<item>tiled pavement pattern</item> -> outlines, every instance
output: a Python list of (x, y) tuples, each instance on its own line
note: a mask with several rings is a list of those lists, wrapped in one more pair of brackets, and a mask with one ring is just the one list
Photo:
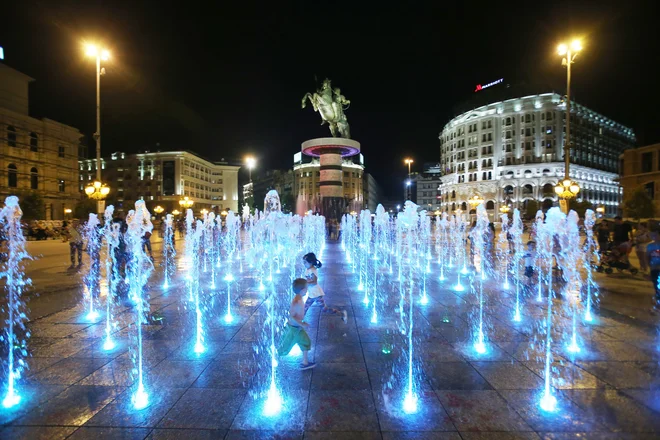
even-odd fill
[[(120, 347), (108, 354), (100, 350), (103, 324), (82, 323), (80, 309), (64, 310), (32, 323), (30, 371), (20, 385), (25, 402), (15, 411), (0, 411), (0, 439), (255, 439), (260, 438), (301, 439), (654, 439), (660, 437), (660, 371), (657, 334), (648, 327), (639, 327), (611, 318), (601, 318), (582, 333), (584, 344), (582, 352), (572, 358), (556, 343), (555, 369), (563, 379), (556, 383), (560, 409), (556, 414), (544, 414), (537, 405), (544, 365), (529, 348), (534, 334), (529, 323), (542, 321), (543, 310), (530, 302), (525, 308), (525, 323), (511, 325), (510, 297), (488, 285), (489, 353), (479, 356), (470, 349), (467, 316), (475, 308), (474, 293), (456, 294), (436, 281), (429, 281), (429, 305), (415, 307), (415, 327), (421, 364), (419, 413), (405, 416), (394, 394), (384, 389), (393, 361), (400, 356), (396, 342), (390, 355), (381, 352), (386, 338), (383, 325), (369, 324), (370, 311), (362, 304), (355, 275), (348, 273), (340, 247), (330, 243), (324, 251), (321, 278), (329, 303), (348, 309), (349, 321), (345, 326), (337, 316), (320, 314), (316, 306), (308, 316), (317, 369), (303, 372), (296, 369), (297, 359), (284, 359), (279, 368), (287, 403), (282, 413), (270, 419), (259, 415), (261, 404), (249, 394), (257, 371), (252, 361), (253, 341), (261, 331), (257, 317), (264, 312), (263, 295), (253, 288), (254, 280), (245, 280), (235, 304), (238, 319), (228, 327), (218, 317), (209, 320), (206, 338), (209, 351), (198, 357), (191, 352), (193, 330), (183, 294), (152, 289), (152, 308), (164, 318), (162, 325), (146, 325), (144, 349), (151, 405), (140, 412), (130, 408), (133, 365), (127, 349), (127, 329), (130, 313), (121, 314)], [(382, 312), (383, 322), (391, 322), (394, 312), (394, 305)]]

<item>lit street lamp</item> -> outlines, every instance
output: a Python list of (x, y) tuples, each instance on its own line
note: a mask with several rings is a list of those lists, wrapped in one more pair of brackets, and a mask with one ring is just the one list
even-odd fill
[(164, 208), (161, 206), (159, 205), (153, 208), (154, 213), (158, 216), (164, 212)]
[(85, 187), (85, 192), (87, 196), (91, 199), (96, 200), (100, 205), (101, 212), (103, 212), (103, 202), (109, 193), (111, 188), (97, 180)]
[(571, 67), (578, 53), (582, 48), (580, 40), (573, 40), (569, 45), (561, 43), (558, 47), (558, 54), (563, 57), (562, 61), (562, 65), (566, 66), (567, 70), (566, 114), (566, 131), (564, 143), (565, 174), (564, 179), (555, 186), (555, 193), (564, 200), (563, 204), (559, 201), (563, 211), (567, 214), (568, 210), (567, 200), (576, 197), (580, 190), (578, 183), (571, 180), (569, 176), (570, 158), (570, 109), (571, 103), (570, 98), (571, 76)]
[(201, 209), (200, 213), (203, 215), (201, 216), (203, 216), (207, 215), (209, 211), (206, 209)]
[[(99, 48), (95, 45), (89, 43), (86, 47), (86, 55), (96, 59), (96, 131), (93, 136), (96, 143), (96, 179), (99, 183), (102, 182), (101, 177), (101, 138), (100, 115), (100, 77), (105, 74), (105, 69), (101, 67), (101, 60), (106, 61), (110, 58), (110, 54), (108, 50)], [(103, 213), (104, 207), (103, 199), (97, 199), (97, 213)], [(86, 187), (85, 192), (89, 195)]]
[(484, 202), (484, 199), (477, 195), (475, 195), (468, 199), (468, 202), (472, 208), (473, 209), (477, 208), (476, 207)]
[(499, 209), (501, 213), (506, 214), (510, 212), (510, 207), (508, 205), (504, 205), (499, 208)]
[(405, 160), (404, 158), (404, 163), (407, 164), (408, 168), (408, 179), (406, 183), (407, 187), (407, 197), (409, 201), (411, 198), (411, 187), (410, 189), (411, 183), (411, 178), (410, 180), (411, 172), (411, 165), (414, 161), (410, 158), (406, 158)]
[(256, 165), (256, 159), (252, 156), (247, 156), (245, 159), (245, 163), (247, 167), (249, 174), (249, 182), (252, 182), (251, 173), (252, 169), (254, 169)]
[(177, 216), (181, 214), (181, 212), (175, 209), (175, 210), (172, 211), (172, 215)]
[(194, 205), (194, 201), (187, 196), (186, 196), (179, 200), (179, 204), (184, 210), (190, 208)]

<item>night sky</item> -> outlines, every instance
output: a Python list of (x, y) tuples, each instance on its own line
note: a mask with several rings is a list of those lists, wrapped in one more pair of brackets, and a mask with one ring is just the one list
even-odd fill
[(639, 145), (660, 142), (660, 103), (658, 7), (652, 2), (629, 1), (595, 2), (526, 1), (460, 2), (447, 6), (438, 1), (424, 2), (216, 2), (217, 6), (202, 6), (202, 2), (22, 1), (3, 6), (0, 44), (5, 50), (5, 63), (37, 79), (31, 90), (31, 113), (75, 126), (90, 138), (90, 155), (94, 152), (91, 136), (95, 129), (95, 86), (94, 63), (83, 55), (83, 41), (102, 42), (111, 50), (112, 58), (105, 66), (108, 74), (102, 78), (102, 118), (103, 152), (188, 149), (214, 160), (226, 159), (240, 161), (247, 152), (256, 155), (261, 168), (288, 168), (303, 140), (330, 135), (310, 106), (301, 110), (301, 97), (328, 76), (353, 104), (346, 112), (353, 138), (361, 142), (366, 166), (390, 196), (399, 196), (405, 174), (404, 157), (414, 157), (416, 167), (439, 160), (438, 134), (453, 115), (453, 108), (473, 95), (475, 85), (503, 78), (509, 83), (543, 81), (564, 93), (565, 71), (555, 50), (561, 40), (574, 35), (584, 37), (584, 49), (573, 68), (573, 99), (636, 130)]

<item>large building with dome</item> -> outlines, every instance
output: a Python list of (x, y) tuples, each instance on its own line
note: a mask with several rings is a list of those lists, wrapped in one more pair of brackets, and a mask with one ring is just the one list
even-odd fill
[[(564, 176), (563, 150), (565, 133), (565, 98), (557, 93), (543, 93), (489, 103), (461, 113), (446, 124), (440, 136), (440, 153), (443, 175), (440, 187), (441, 211), (469, 210), (468, 198), (477, 195), (484, 199), (490, 218), (495, 220), (502, 206), (517, 208), (524, 212), (530, 200), (536, 200), (539, 207), (556, 205), (558, 200), (553, 188)], [(616, 215), (621, 197), (621, 192), (618, 182), (618, 156), (626, 149), (634, 146), (635, 136), (631, 129), (572, 101), (571, 106), (571, 128), (570, 177), (579, 183), (581, 190), (577, 200), (586, 200), (604, 209), (606, 215)]]

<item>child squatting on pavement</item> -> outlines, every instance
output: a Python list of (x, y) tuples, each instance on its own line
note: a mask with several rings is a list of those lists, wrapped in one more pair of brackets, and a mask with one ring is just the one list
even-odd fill
[(279, 356), (286, 356), (297, 343), (303, 354), (303, 360), (300, 368), (303, 370), (314, 368), (317, 364), (308, 360), (308, 354), (311, 347), (311, 341), (306, 331), (309, 326), (309, 323), (304, 322), (305, 308), (304, 296), (307, 292), (307, 280), (300, 278), (293, 280), (292, 288), (295, 294), (290, 307), (288, 323), (283, 334), (278, 351)]

